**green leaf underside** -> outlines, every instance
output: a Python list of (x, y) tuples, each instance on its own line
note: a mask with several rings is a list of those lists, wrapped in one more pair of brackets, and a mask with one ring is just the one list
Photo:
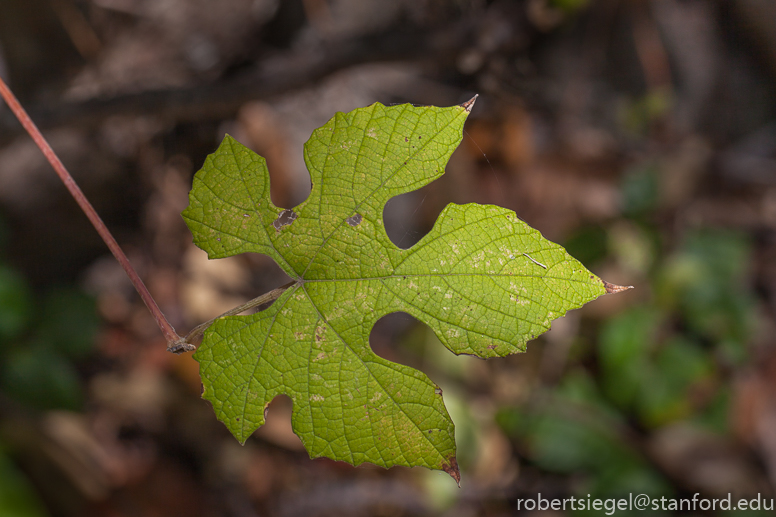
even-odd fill
[(189, 207), (182, 213), (198, 244), (212, 259), (253, 251), (270, 255), (296, 283), (267, 309), (252, 315), (220, 318), (210, 327), (195, 357), (200, 363), (205, 398), (212, 402), (216, 413), (241, 443), (264, 422), (264, 409), (275, 396), (286, 393), (294, 402), (292, 425), (312, 458), (322, 456), (357, 464), (421, 466), (444, 470), (457, 478), (453, 424), (443, 404), (441, 390), (422, 372), (379, 358), (367, 343), (374, 323), (385, 314), (404, 310), (430, 326), (449, 350), (484, 357), (502, 356), (524, 350), (526, 342), (548, 329), (552, 320), (607, 292), (603, 283), (557, 245), (548, 241), (505, 208), (472, 204), (446, 206), (430, 233), (410, 249), (400, 249), (389, 240), (382, 221), (384, 204), (396, 195), (418, 189), (442, 175), (448, 159), (461, 140), (468, 105), (445, 108), (375, 105), (339, 114), (311, 135), (303, 150), (313, 185), (309, 198), (290, 212), (272, 205), (266, 161), (228, 136), (195, 176)]

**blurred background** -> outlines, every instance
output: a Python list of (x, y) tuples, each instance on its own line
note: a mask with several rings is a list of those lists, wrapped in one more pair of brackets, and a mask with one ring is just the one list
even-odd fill
[(385, 358), (421, 369), (441, 386), (456, 427), (461, 489), (445, 473), (403, 468), (383, 469), (310, 459), (290, 430), (290, 400), (280, 397), (270, 405), (268, 423), (242, 448), (201, 398), (197, 363), (189, 355), (173, 356), (118, 265), (7, 108), (0, 105), (0, 515), (16, 517), (133, 516), (514, 516), (517, 497), (615, 497), (639, 492), (666, 497), (774, 496), (776, 475), (776, 3), (767, 0), (133, 0), (1, 0), (0, 5), (0, 70), (103, 217), (179, 333), (287, 281), (267, 256), (242, 256), (208, 262), (180, 218), (194, 173), (227, 132), (268, 159), (275, 205), (292, 208), (310, 193), (301, 145), (335, 113), (377, 102), (452, 105), (480, 95), (445, 177), (419, 191), (394, 198), (384, 211), (390, 237), (406, 249), (428, 231), (447, 202), (505, 205), (606, 280), (637, 289), (598, 300), (554, 322), (552, 330), (529, 344), (528, 353), (488, 361), (451, 355), (427, 328), (401, 313), (381, 319), (371, 335), (371, 347)]

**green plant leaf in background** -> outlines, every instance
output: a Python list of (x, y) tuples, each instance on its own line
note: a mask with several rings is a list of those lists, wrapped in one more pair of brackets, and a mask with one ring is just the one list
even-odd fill
[(309, 198), (291, 211), (272, 205), (266, 161), (228, 136), (195, 176), (189, 207), (182, 213), (198, 244), (212, 259), (253, 251), (270, 255), (295, 282), (267, 309), (252, 315), (220, 318), (209, 328), (197, 353), (206, 398), (212, 402), (215, 412), (241, 443), (264, 422), (264, 409), (275, 396), (286, 393), (294, 402), (292, 426), (312, 457), (323, 456), (356, 464), (422, 466), (444, 470), (458, 480), (453, 424), (443, 403), (441, 390), (422, 372), (379, 358), (367, 343), (374, 323), (385, 314), (406, 311), (429, 326), (451, 352), (488, 358), (524, 351), (526, 342), (548, 329), (552, 320), (603, 294), (618, 290), (590, 273), (559, 246), (548, 241), (508, 210), (494, 206), (450, 204), (442, 211), (432, 231), (410, 249), (399, 249), (387, 236), (381, 215), (388, 199), (419, 188), (442, 175), (448, 159), (461, 140), (464, 123), (474, 101), (448, 108), (374, 105), (338, 114), (313, 134), (303, 150), (313, 187)]
[(49, 514), (36, 496), (35, 493), (21, 473), (16, 468), (8, 457), (0, 443), (0, 514), (4, 517), (45, 517)]
[(0, 350), (9, 342), (19, 337), (26, 328), (33, 314), (33, 304), (30, 289), (22, 276), (12, 269), (0, 263)]
[[(82, 405), (83, 397), (81, 384), (75, 362), (86, 357), (92, 352), (99, 327), (99, 318), (96, 312), (94, 300), (80, 291), (63, 287), (52, 289), (37, 306), (41, 307), (37, 314), (32, 314), (33, 300), (21, 276), (9, 269), (4, 269), (0, 265), (0, 390), (25, 405), (42, 410), (59, 409), (77, 410)], [(1, 339), (12, 335), (16, 339)]]

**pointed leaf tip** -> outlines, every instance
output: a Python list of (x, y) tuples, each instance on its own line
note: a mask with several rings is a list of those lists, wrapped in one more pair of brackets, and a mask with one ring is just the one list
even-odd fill
[(611, 294), (620, 292), (635, 288), (633, 286), (622, 286), (610, 283), (605, 281), (606, 280), (601, 280), (604, 285), (607, 294)]
[(460, 105), (465, 109), (466, 113), (471, 113), (472, 110), (476, 100), (478, 98), (478, 94), (475, 94), (471, 99), (467, 101)]
[(456, 482), (460, 489), (460, 480), (461, 478), (459, 468), (456, 457), (453, 456), (449, 458), (448, 462), (441, 465), (441, 469), (453, 478)]

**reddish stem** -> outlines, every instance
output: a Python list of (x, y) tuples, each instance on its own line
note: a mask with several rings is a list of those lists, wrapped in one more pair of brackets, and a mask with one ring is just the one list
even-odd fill
[(93, 225), (114, 256), (122, 266), (140, 296), (154, 317), (168, 344), (168, 349), (180, 349), (184, 339), (179, 336), (161, 311), (153, 298), (124, 253), (110, 232), (65, 167), (55, 153), (4, 81), (0, 77), (0, 94), (20, 122), (35, 142), (54, 169), (71, 194)]

